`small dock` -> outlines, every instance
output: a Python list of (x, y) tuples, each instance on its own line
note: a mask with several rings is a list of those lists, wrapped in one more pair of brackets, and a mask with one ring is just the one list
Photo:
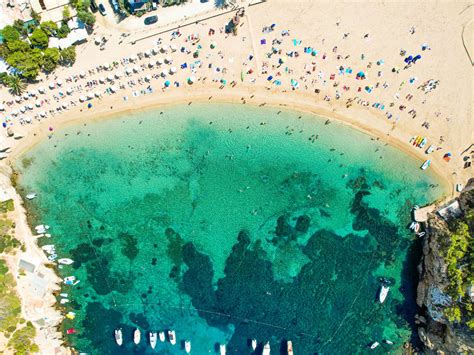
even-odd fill
[(428, 206), (414, 210), (414, 220), (417, 222), (426, 222), (428, 219), (428, 215), (434, 212), (436, 208), (437, 207), (433, 204)]

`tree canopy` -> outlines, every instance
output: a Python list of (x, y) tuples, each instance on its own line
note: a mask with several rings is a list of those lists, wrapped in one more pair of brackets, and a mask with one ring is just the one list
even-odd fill
[(46, 33), (40, 28), (36, 28), (33, 32), (30, 37), (30, 41), (33, 46), (39, 48), (44, 49), (48, 47), (49, 39)]

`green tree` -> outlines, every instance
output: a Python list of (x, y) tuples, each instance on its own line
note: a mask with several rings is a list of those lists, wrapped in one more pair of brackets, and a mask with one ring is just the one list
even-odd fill
[(43, 49), (47, 48), (48, 46), (49, 39), (46, 33), (40, 28), (36, 28), (33, 32), (30, 37), (30, 41), (33, 46), (36, 47)]
[(26, 52), (30, 50), (30, 45), (27, 43), (23, 41), (19, 40), (14, 40), (16, 41), (11, 41), (7, 43), (7, 47), (10, 53), (18, 51)]
[(56, 48), (47, 48), (43, 53), (43, 58), (42, 69), (47, 72), (52, 72), (57, 66), (59, 62), (60, 56), (60, 51)]
[(26, 88), (26, 86), (19, 76), (13, 75), (7, 75), (3, 80), (4, 84), (8, 87), (10, 92), (14, 95), (21, 95), (24, 91)]
[(58, 29), (58, 28), (57, 24), (52, 21), (47, 21), (42, 23), (41, 23), (40, 27), (49, 37), (50, 35), (50, 37), (55, 35)]
[(13, 26), (20, 34), (25, 35), (27, 34), (27, 31), (25, 27), (24, 26), (24, 22), (22, 20), (18, 19), (14, 21)]
[(9, 55), (6, 60), (8, 64), (9, 64), (20, 71), (20, 75), (26, 79), (31, 80), (35, 79), (39, 72), (43, 62), (43, 56), (40, 49), (35, 48), (27, 52), (15, 52)]
[(62, 13), (63, 21), (66, 21), (70, 19), (71, 15), (70, 10), (68, 5), (67, 5), (65, 6), (64, 7)]
[(71, 31), (67, 24), (63, 22), (61, 26), (58, 30), (57, 33), (57, 37), (59, 38), (63, 38), (67, 37), (67, 36), (70, 32)]
[(36, 334), (36, 330), (31, 322), (27, 322), (25, 327), (23, 327), (15, 331), (12, 336), (7, 345), (14, 350), (15, 354), (24, 355), (34, 353), (39, 350), (38, 346), (32, 342)]
[(95, 22), (95, 18), (94, 15), (87, 11), (83, 10), (79, 10), (78, 9), (77, 14), (78, 19), (88, 26), (92, 27), (93, 26)]
[(32, 19), (39, 23), (41, 22), (41, 18), (40, 14), (39, 14), (32, 9), (30, 14)]
[(4, 42), (8, 44), (8, 43), (12, 41), (19, 40), (20, 38), (20, 34), (13, 26), (7, 25), (1, 31), (2, 35), (4, 39)]
[(60, 51), (60, 64), (63, 65), (67, 66), (68, 65), (72, 65), (75, 61), (76, 57), (76, 53), (74, 45), (69, 47), (64, 49)]

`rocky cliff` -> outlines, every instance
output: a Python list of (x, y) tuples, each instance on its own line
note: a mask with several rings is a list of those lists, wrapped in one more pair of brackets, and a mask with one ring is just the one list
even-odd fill
[[(419, 336), (424, 344), (426, 353), (431, 354), (454, 354), (463, 353), (470, 354), (474, 353), (474, 331), (465, 324), (472, 316), (471, 312), (466, 313), (473, 304), (465, 301), (470, 298), (468, 292), (463, 299), (453, 299), (453, 294), (450, 290), (450, 284), (452, 285), (448, 271), (448, 262), (446, 256), (446, 251), (452, 238), (453, 228), (459, 221), (455, 218), (447, 221), (436, 214), (431, 214), (426, 226), (426, 235), (423, 242), (423, 255), (418, 268), (420, 279), (417, 291), (417, 303), (422, 308), (422, 313), (417, 318)], [(469, 224), (469, 239), (473, 239), (473, 225), (467, 221), (466, 216), (471, 216), (474, 208), (474, 181), (470, 182), (458, 200), (463, 216), (459, 219)], [(455, 321), (446, 316), (446, 309), (453, 306), (461, 309), (462, 315), (461, 320)], [(472, 261), (472, 248), (469, 248), (464, 260)], [(472, 281), (472, 275), (469, 270), (467, 276)]]

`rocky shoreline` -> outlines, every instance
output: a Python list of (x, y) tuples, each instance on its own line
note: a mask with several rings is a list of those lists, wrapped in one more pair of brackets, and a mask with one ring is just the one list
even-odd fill
[[(417, 292), (417, 303), (421, 310), (416, 319), (418, 327), (418, 333), (427, 354), (443, 354), (474, 353), (474, 331), (466, 325), (466, 319), (473, 316), (463, 314), (460, 321), (450, 321), (446, 315), (446, 309), (455, 305), (462, 304), (461, 308), (468, 308), (464, 299), (453, 300), (448, 291), (450, 284), (446, 259), (446, 244), (450, 242), (454, 226), (458, 219), (453, 218), (445, 220), (438, 213), (434, 213), (429, 216), (426, 226), (426, 235), (423, 241), (423, 252), (419, 266), (418, 264), (419, 281)], [(471, 179), (458, 199), (460, 211), (464, 217), (474, 209), (474, 179)], [(467, 222), (470, 228), (470, 238), (473, 238), (472, 219), (471, 223)], [(472, 249), (468, 249), (468, 253), (473, 253)]]

